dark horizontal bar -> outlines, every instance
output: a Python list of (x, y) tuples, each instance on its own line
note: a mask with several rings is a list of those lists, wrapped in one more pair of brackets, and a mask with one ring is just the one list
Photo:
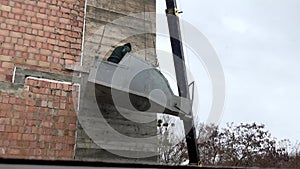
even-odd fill
[[(197, 166), (176, 166), (158, 165), (140, 164), (118, 163), (114, 163), (96, 162), (80, 161), (72, 160), (68, 161), (62, 160), (37, 160), (15, 159), (8, 159), (0, 158), (0, 169), (35, 169), (35, 168), (40, 169), (61, 169), (59, 168), (68, 169), (68, 168), (72, 169), (75, 167), (83, 167), (104, 168), (158, 168), (156, 169), (163, 168), (184, 168), (200, 168)], [(202, 169), (211, 168), (219, 168), (217, 167), (201, 167)]]

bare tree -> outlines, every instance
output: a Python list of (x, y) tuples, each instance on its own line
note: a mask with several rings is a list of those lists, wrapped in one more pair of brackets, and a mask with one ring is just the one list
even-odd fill
[[(232, 123), (227, 125), (227, 127), (221, 129), (217, 126), (200, 124), (198, 128), (198, 139), (197, 143), (199, 148), (200, 163), (205, 166), (230, 166), (253, 167), (263, 167), (286, 168), (299, 168), (300, 164), (300, 144), (299, 142), (292, 146), (290, 141), (286, 139), (278, 141), (272, 137), (270, 132), (266, 130), (264, 125), (255, 123), (249, 124), (243, 124), (235, 125)], [(184, 136), (182, 131), (178, 133), (178, 128), (175, 124), (174, 118), (170, 118), (169, 116), (163, 116), (158, 122), (158, 128), (160, 145), (160, 162), (163, 164), (178, 165), (188, 159), (186, 144), (184, 140)]]
[(179, 165), (183, 163), (187, 158), (187, 154), (186, 143), (184, 139), (183, 140), (184, 136), (182, 129), (183, 128), (178, 125), (180, 124), (175, 122), (179, 119), (177, 119), (173, 117), (171, 117), (167, 115), (163, 115), (158, 121), (157, 125), (158, 129), (159, 143), (159, 156), (159, 160), (161, 164), (175, 165)]
[[(275, 138), (272, 138), (269, 131), (265, 130), (265, 126), (261, 124), (259, 125), (255, 123), (249, 124), (242, 124), (235, 126), (231, 123), (232, 124), (228, 124), (226, 128), (220, 129), (217, 127), (212, 125), (206, 126), (207, 125), (202, 125), (199, 130), (199, 146), (200, 160), (203, 165), (233, 166), (258, 167), (288, 167), (292, 168), (296, 166), (296, 164), (291, 164), (296, 162), (297, 155), (292, 156), (288, 153), (291, 146), (290, 141), (286, 139), (281, 141), (277, 142)], [(300, 151), (296, 148), (294, 148), (296, 153)]]

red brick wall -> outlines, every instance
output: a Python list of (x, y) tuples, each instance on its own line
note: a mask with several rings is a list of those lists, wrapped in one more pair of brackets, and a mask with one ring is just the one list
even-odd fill
[(78, 87), (68, 84), (64, 84), (44, 81), (42, 80), (26, 78), (25, 82), (24, 89), (20, 97), (15, 97), (15, 94), (12, 94), (0, 92), (0, 157), (12, 158), (39, 159), (73, 159), (74, 157), (75, 134), (76, 130), (76, 119), (75, 106), (77, 95)]
[(73, 64), (80, 61), (82, 34), (84, 15), (84, 0), (8, 0), (0, 0), (0, 56), (1, 59), (0, 64), (0, 81), (10, 81), (12, 77), (13, 66), (21, 66), (39, 70), (49, 70), (53, 72), (68, 73), (63, 71), (65, 64)]
[[(84, 0), (0, 0), (0, 83), (8, 83), (12, 81), (14, 67), (24, 67), (32, 70), (53, 72), (61, 74), (70, 74), (73, 73), (64, 69), (66, 64), (74, 64), (80, 61), (82, 34), (84, 15)], [(76, 122), (76, 114), (74, 108), (74, 101), (72, 95), (74, 86), (34, 79), (26, 78), (23, 89), (6, 91), (0, 88), (0, 157), (9, 158), (54, 159), (74, 159), (74, 153)]]

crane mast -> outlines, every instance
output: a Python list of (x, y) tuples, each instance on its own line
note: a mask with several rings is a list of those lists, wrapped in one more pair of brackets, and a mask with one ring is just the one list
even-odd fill
[[(178, 14), (180, 13), (177, 8), (176, 0), (166, 0), (166, 8), (167, 6), (166, 12), (169, 30), (170, 35), (170, 39), (172, 50), (175, 70), (179, 96), (185, 98), (190, 99), (187, 77), (185, 62), (183, 48), (181, 35), (180, 24)], [(193, 113), (190, 111), (190, 118), (184, 117), (182, 118), (184, 126), (188, 152), (189, 160), (189, 165), (196, 165), (199, 160), (199, 155), (197, 146), (196, 141), (196, 135), (193, 117)]]

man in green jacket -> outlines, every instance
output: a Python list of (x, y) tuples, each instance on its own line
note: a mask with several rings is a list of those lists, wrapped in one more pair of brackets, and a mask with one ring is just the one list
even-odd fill
[(121, 46), (116, 47), (110, 56), (107, 60), (108, 61), (118, 64), (121, 60), (126, 54), (127, 53), (131, 51), (131, 44), (129, 43), (127, 43)]

